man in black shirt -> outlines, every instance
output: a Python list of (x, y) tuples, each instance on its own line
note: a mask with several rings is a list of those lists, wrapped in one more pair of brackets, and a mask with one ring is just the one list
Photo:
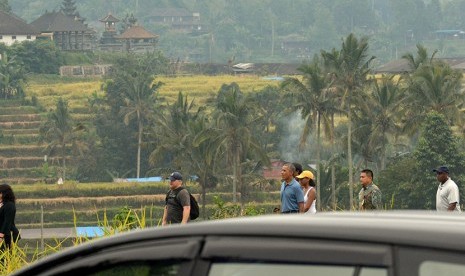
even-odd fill
[(182, 187), (182, 175), (178, 172), (174, 172), (169, 176), (170, 184), (170, 190), (167, 194), (166, 198), (164, 211), (162, 223), (163, 226), (168, 224), (179, 223), (184, 224), (189, 221), (190, 211), (190, 196), (188, 191)]

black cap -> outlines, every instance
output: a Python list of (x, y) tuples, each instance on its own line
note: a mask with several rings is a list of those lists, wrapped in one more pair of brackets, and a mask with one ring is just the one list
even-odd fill
[(182, 175), (178, 172), (173, 172), (169, 177), (170, 181), (181, 180), (182, 180)]
[(444, 166), (440, 166), (439, 168), (431, 170), (434, 172), (439, 173), (445, 173), (449, 174), (449, 170), (448, 167)]

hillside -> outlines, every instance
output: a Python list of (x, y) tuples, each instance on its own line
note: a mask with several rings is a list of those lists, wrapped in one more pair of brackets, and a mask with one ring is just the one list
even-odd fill
[[(0, 101), (1, 108), (0, 111), (0, 155), (2, 162), (0, 173), (2, 180), (8, 183), (26, 183), (46, 181), (46, 177), (40, 171), (44, 162), (44, 156), (43, 147), (38, 145), (39, 128), (41, 124), (42, 118), (37, 108), (30, 105), (23, 105), (18, 101)], [(55, 160), (49, 159), (53, 162)]]
[[(103, 83), (103, 79), (75, 78), (65, 78), (45, 76), (32, 76), (26, 89), (26, 101), (8, 100), (0, 100), (0, 156), (2, 163), (0, 174), (4, 181), (14, 184), (41, 183), (55, 183), (57, 179), (57, 168), (59, 164), (55, 156), (48, 156), (45, 160), (45, 145), (39, 143), (39, 128), (46, 118), (48, 111), (55, 109), (58, 98), (62, 98), (68, 101), (71, 115), (75, 121), (91, 125), (93, 116), (89, 104), (89, 99), (95, 96), (101, 97), (104, 92), (100, 90)], [(278, 85), (279, 82), (254, 76), (239, 76), (226, 75), (222, 76), (194, 76), (172, 77), (157, 77), (155, 81), (160, 81), (164, 84), (160, 89), (160, 101), (165, 104), (174, 102), (180, 90), (198, 105), (204, 105), (209, 97), (213, 97), (224, 83), (237, 82), (244, 92), (251, 92), (258, 91), (269, 85)]]
[[(238, 62), (299, 62), (319, 53), (321, 49), (329, 50), (339, 44), (340, 38), (354, 32), (357, 36), (370, 36), (371, 54), (383, 62), (398, 58), (420, 43), (431, 49), (439, 49), (438, 57), (465, 56), (464, 48), (455, 46), (457, 41), (463, 41), (463, 37), (445, 37), (438, 35), (437, 31), (445, 29), (463, 31), (465, 27), (462, 17), (463, 3), (459, 0), (437, 1), (339, 1), (297, 0), (265, 1), (258, 0), (240, 1), (185, 1), (139, 0), (133, 1), (111, 0), (80, 0), (75, 2), (76, 10), (89, 26), (97, 31), (97, 40), (105, 26), (99, 20), (111, 13), (121, 20), (132, 13), (138, 20), (138, 24), (161, 37), (157, 46), (171, 59), (192, 60), (208, 63), (215, 62), (225, 63), (233, 57)], [(47, 11), (60, 10), (63, 0), (16, 0), (9, 2), (13, 12), (28, 22), (32, 22)], [(191, 16), (195, 13), (199, 15), (199, 28), (186, 32), (178, 31), (170, 23), (157, 21), (158, 13), (167, 10), (184, 11)]]
[[(16, 223), (19, 228), (40, 228), (43, 209), (44, 228), (84, 226), (96, 226), (103, 221), (105, 216), (110, 220), (126, 206), (140, 212), (145, 212), (147, 225), (158, 225), (163, 213), (163, 209), (166, 193), (169, 187), (167, 182), (151, 183), (76, 183), (68, 181), (63, 185), (57, 185), (37, 184), (33, 186), (27, 185), (15, 185), (14, 187), (17, 198), (17, 214)], [(274, 207), (279, 206), (279, 186), (273, 186), (263, 190), (252, 189), (248, 195), (250, 201), (245, 204), (258, 209), (263, 208), (263, 212), (271, 213)], [(215, 195), (225, 202), (232, 202), (232, 196), (228, 187), (220, 186), (213, 191), (208, 191), (206, 201), (207, 218), (212, 216), (219, 206), (215, 204)], [(200, 189), (196, 183), (187, 182), (187, 187), (198, 200), (201, 206)], [(230, 203), (224, 206), (232, 206)]]

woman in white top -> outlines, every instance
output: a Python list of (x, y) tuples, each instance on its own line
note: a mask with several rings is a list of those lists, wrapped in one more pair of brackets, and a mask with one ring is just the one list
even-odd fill
[(297, 176), (302, 187), (304, 195), (304, 210), (305, 214), (315, 214), (316, 212), (316, 192), (315, 187), (314, 176), (312, 172), (307, 170), (306, 170), (301, 173), (301, 174)]

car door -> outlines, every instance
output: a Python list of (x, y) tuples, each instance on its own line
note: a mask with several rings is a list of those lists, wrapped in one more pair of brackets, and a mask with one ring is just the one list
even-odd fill
[(202, 250), (201, 257), (204, 263), (203, 272), (210, 276), (253, 276), (262, 275), (266, 276), (301, 275), (324, 276), (394, 276), (392, 251), (392, 247), (388, 245), (369, 243), (312, 239), (303, 239), (280, 237), (271, 238), (255, 237), (208, 237)]

